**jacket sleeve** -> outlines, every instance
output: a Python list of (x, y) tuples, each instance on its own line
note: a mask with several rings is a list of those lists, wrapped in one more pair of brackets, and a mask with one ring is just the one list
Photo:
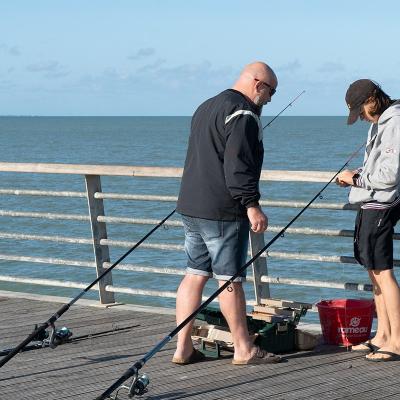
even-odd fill
[(259, 188), (259, 183), (262, 161), (262, 144), (259, 139), (259, 128), (258, 123), (252, 115), (241, 115), (236, 117), (226, 125), (226, 145), (224, 155), (224, 169), (226, 184), (231, 195), (234, 199), (239, 201), (244, 206), (250, 206), (257, 205), (260, 197)]
[(400, 126), (398, 118), (393, 118), (391, 122), (393, 125), (390, 129), (386, 128), (386, 132), (382, 136), (382, 140), (380, 146), (382, 150), (377, 161), (377, 166), (372, 172), (366, 173), (362, 172), (357, 180), (357, 186), (370, 190), (387, 190), (398, 186), (400, 181), (400, 160), (399, 156), (400, 146)]

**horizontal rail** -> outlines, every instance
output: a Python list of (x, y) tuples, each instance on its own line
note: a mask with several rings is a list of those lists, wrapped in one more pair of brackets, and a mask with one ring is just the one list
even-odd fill
[[(266, 283), (281, 284), (304, 286), (311, 286), (325, 288), (343, 289), (347, 290), (366, 291), (371, 291), (373, 285), (356, 283), (346, 283), (323, 281), (301, 280), (290, 278), (286, 278), (266, 276), (262, 276), (261, 281)], [(50, 264), (71, 265), (89, 267), (95, 267), (95, 262), (85, 262), (70, 260), (32, 257), (23, 257), (0, 254), (0, 259), (4, 260), (32, 262)], [(185, 275), (185, 269), (181, 268), (161, 267), (144, 266), (131, 264), (122, 264), (117, 267), (118, 270), (138, 272), (173, 275), (180, 276)], [(249, 276), (245, 279), (249, 282), (253, 282), (254, 280), (253, 276)], [(109, 263), (103, 263), (104, 268), (108, 268), (113, 264)]]
[[(89, 285), (85, 283), (67, 281), (63, 281), (47, 279), (42, 279), (28, 278), (9, 276), (0, 275), (0, 281), (12, 283), (17, 283), (37, 285), (55, 287), (60, 287), (74, 289), (84, 289)], [(110, 292), (137, 295), (156, 297), (172, 298), (176, 298), (176, 292), (148, 290), (129, 288), (123, 287), (118, 287), (111, 285), (106, 285), (106, 291)], [(254, 301), (247, 301), (246, 304), (249, 305), (254, 305)], [(89, 290), (98, 290), (97, 285), (95, 285)], [(202, 296), (203, 301), (208, 299), (208, 297)], [(213, 302), (219, 302), (216, 298)]]
[(327, 288), (340, 289), (356, 291), (366, 291), (371, 292), (373, 287), (371, 284), (352, 283), (350, 282), (346, 283), (334, 282), (307, 280), (301, 280), (289, 278), (274, 277), (268, 276), (262, 276), (261, 281), (265, 283), (294, 285), (314, 287)]
[[(0, 275), (0, 281), (14, 283), (18, 283), (38, 285), (57, 287), (71, 288), (84, 289), (88, 286), (88, 284), (76, 282), (68, 281), (63, 281), (48, 279), (25, 278), (21, 277), (13, 276)], [(98, 285), (96, 284), (89, 290), (98, 290)]]
[[(90, 175), (111, 176), (150, 177), (179, 178), (182, 176), (183, 168), (165, 167), (129, 166), (111, 165), (96, 165), (74, 164), (46, 163), (16, 163), (0, 162), (0, 172), (35, 173), (58, 174), (69, 174)], [(335, 172), (313, 171), (298, 171), (276, 170), (262, 170), (260, 179), (264, 181), (289, 181), (312, 182), (326, 182), (330, 180)]]
[[(88, 221), (90, 216), (71, 214), (48, 213), (32, 212), (23, 212), (7, 210), (0, 210), (0, 216), (7, 217), (22, 217), (47, 219), (54, 220), (52, 219), (71, 220)], [(353, 230), (334, 230), (324, 229), (302, 228), (290, 228), (285, 232), (293, 234), (310, 235), (334, 236), (353, 237)], [(152, 219), (131, 218), (123, 217), (99, 216), (97, 219), (98, 222), (114, 223), (118, 224), (147, 225), (157, 225), (160, 220)], [(183, 222), (176, 220), (169, 220), (164, 223), (165, 226), (178, 227), (183, 227)], [(268, 226), (268, 232), (276, 233), (281, 231), (283, 227), (277, 226)], [(399, 234), (395, 234), (394, 236), (395, 240), (400, 238)]]
[[(61, 265), (96, 268), (96, 262), (74, 260), (46, 257), (39, 257), (19, 256), (8, 254), (0, 254), (0, 260), (9, 261), (14, 261), (46, 264)], [(131, 264), (119, 264), (115, 269), (119, 270), (135, 272), (154, 273), (158, 274), (177, 275), (177, 276), (185, 274), (185, 269), (181, 268), (163, 267), (158, 267), (146, 266)], [(112, 264), (104, 261), (103, 266), (105, 268), (109, 268)], [(248, 280), (254, 280), (251, 276)]]
[(111, 165), (95, 165), (75, 164), (45, 163), (14, 163), (0, 162), (0, 172), (34, 173), (57, 174), (99, 175), (102, 176), (128, 176), (132, 177), (136, 176), (141, 177), (181, 177), (183, 168), (161, 167), (127, 166)]
[(74, 260), (58, 258), (46, 257), (40, 257), (20, 256), (8, 254), (0, 254), (0, 260), (13, 261), (27, 262), (47, 264), (62, 265), (74, 266), (85, 267), (94, 267), (97, 265), (93, 262), (87, 261)]
[[(308, 208), (317, 209), (321, 209), (342, 210), (358, 210), (359, 206), (354, 204), (344, 203), (326, 203), (320, 202), (322, 203), (312, 203)], [(293, 201), (284, 201), (276, 200), (278, 201), (268, 200), (261, 200), (260, 203), (263, 206), (269, 207), (292, 208), (304, 208), (309, 202)]]
[[(123, 200), (140, 201), (171, 202), (176, 203), (179, 197), (175, 196), (145, 195), (112, 193), (96, 192), (94, 196), (97, 199), (106, 199)], [(0, 189), (0, 195), (36, 196), (53, 197), (75, 197), (82, 198), (86, 197), (86, 192), (60, 191), (48, 191), (34, 190), (12, 189)], [(301, 201), (262, 200), (260, 202), (261, 206), (270, 207), (293, 208), (303, 208), (309, 203)], [(349, 210), (358, 210), (359, 206), (357, 205), (346, 203), (313, 203), (308, 207), (315, 209)]]
[[(101, 199), (128, 200), (131, 201), (152, 201), (171, 202), (176, 203), (177, 199), (176, 196), (137, 195), (108, 193), (96, 193), (94, 198)], [(75, 197), (82, 198), (87, 196), (84, 192), (65, 192), (30, 190), (24, 190), (14, 189), (8, 190), (4, 189), (0, 189), (0, 195), (38, 196), (51, 197)], [(314, 209), (341, 210), (358, 210), (359, 206), (346, 203), (313, 203), (308, 207)], [(292, 201), (280, 201), (264, 200), (259, 203), (265, 207), (296, 208), (304, 208), (307, 204), (306, 202)]]
[(35, 218), (48, 219), (52, 220), (57, 219), (66, 220), (70, 220), (89, 221), (90, 219), (89, 215), (66, 214), (52, 213), (30, 212), (24, 212), (8, 210), (0, 210), (0, 216), (5, 217), (18, 217)]
[[(137, 225), (135, 224), (144, 225), (155, 225), (159, 224), (160, 221), (155, 219), (144, 219), (136, 218), (116, 217), (104, 216), (100, 216), (96, 219), (100, 222), (114, 223), (121, 224), (130, 224)], [(173, 220), (168, 220), (170, 221), (165, 221), (163, 225), (165, 226), (178, 227), (182, 227), (183, 225), (181, 221)]]
[(144, 195), (130, 194), (108, 193), (100, 192), (96, 192), (94, 196), (97, 199), (107, 199), (126, 200), (143, 201), (147, 201), (176, 202), (179, 198), (176, 196), (172, 196), (150, 195)]
[(0, 238), (4, 239), (25, 240), (57, 242), (58, 243), (84, 244), (88, 244), (92, 245), (93, 241), (90, 239), (71, 237), (57, 236), (53, 235), (51, 236), (39, 235), (19, 234), (0, 232)]
[(86, 198), (86, 192), (66, 191), (53, 191), (33, 190), (11, 189), (0, 189), (0, 195), (6, 195), (29, 196), (38, 196), (61, 197), (73, 197)]
[[(320, 262), (353, 264), (357, 263), (354, 257), (346, 256), (325, 256), (317, 254), (290, 252), (267, 251), (260, 256), (281, 259), (285, 259), (309, 261), (316, 261)], [(31, 235), (23, 234), (16, 234), (0, 232), (0, 238), (6, 239), (23, 240), (31, 240), (46, 241), (60, 243), (83, 244), (92, 244), (91, 239), (79, 238), (74, 237), (52, 236)], [(182, 245), (151, 243), (141, 243), (141, 249), (165, 250), (170, 251), (184, 251), (184, 246)], [(130, 248), (137, 244), (135, 242), (123, 241), (107, 239), (101, 239), (99, 244), (104, 245), (126, 248)], [(396, 259), (394, 261), (394, 266), (400, 266), (400, 260)]]
[[(372, 291), (372, 284), (352, 283), (346, 283), (305, 280), (300, 280), (289, 278), (262, 276), (261, 281), (266, 283), (301, 286), (327, 288), (342, 289), (354, 291)], [(14, 283), (18, 283), (38, 285), (57, 287), (85, 289), (89, 284), (77, 282), (46, 279), (26, 278), (15, 276), (0, 275), (0, 281)], [(136, 288), (119, 287), (112, 285), (107, 285), (106, 290), (111, 292), (138, 295), (157, 297), (161, 297), (176, 298), (176, 292), (138, 289)], [(254, 305), (254, 301), (249, 301), (247, 305)], [(207, 297), (203, 295), (203, 300), (207, 300)], [(95, 286), (90, 290), (96, 290)]]

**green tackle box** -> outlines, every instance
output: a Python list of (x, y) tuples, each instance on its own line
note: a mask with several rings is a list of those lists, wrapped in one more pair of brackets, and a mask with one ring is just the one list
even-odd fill
[[(252, 334), (256, 333), (258, 335), (254, 343), (264, 350), (274, 353), (281, 353), (293, 351), (295, 348), (295, 333), (296, 325), (291, 321), (284, 321), (271, 323), (259, 320), (256, 320), (249, 316), (247, 318), (247, 323), (249, 331)], [(207, 307), (196, 316), (196, 319), (204, 321), (209, 324), (224, 327), (228, 327), (227, 323), (220, 310), (214, 307)]]

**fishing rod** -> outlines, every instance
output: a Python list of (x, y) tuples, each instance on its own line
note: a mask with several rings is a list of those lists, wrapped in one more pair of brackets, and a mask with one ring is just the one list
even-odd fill
[[(65, 312), (85, 294), (97, 283), (103, 278), (116, 266), (123, 260), (160, 227), (176, 212), (175, 208), (171, 213), (167, 215), (164, 219), (155, 226), (131, 248), (113, 264), (108, 268), (90, 284), (84, 289), (74, 298), (69, 303), (65, 304), (45, 322), (36, 326), (34, 330), (27, 338), (0, 360), (0, 368), (2, 367), (27, 345), (36, 338), (42, 334), (48, 327), (52, 328), (51, 338), (52, 336), (53, 338), (56, 331), (54, 324)], [(53, 343), (54, 347), (56, 347), (56, 343)]]
[(272, 124), (272, 122), (280, 116), (288, 107), (292, 106), (293, 103), (301, 96), (305, 93), (305, 90), (304, 90), (299, 94), (283, 109), (266, 125), (263, 128), (263, 130), (267, 127)]
[[(44, 323), (35, 326), (34, 331), (22, 342), (8, 353), (5, 357), (0, 360), (0, 368), (3, 366), (19, 352), (32, 341), (41, 336), (48, 327), (52, 327), (51, 337), (54, 337), (56, 330), (54, 324), (66, 311), (97, 283), (133, 251), (161, 226), (175, 213), (176, 209), (175, 209), (149, 232), (138, 242), (112, 265), (107, 269), (95, 280), (83, 290), (73, 299), (69, 303), (64, 305)], [(276, 116), (263, 128), (263, 130), (269, 125), (301, 96), (306, 91), (303, 91), (294, 99)], [(52, 348), (56, 347), (55, 341), (51, 341)]]
[[(98, 332), (91, 333), (72, 337), (72, 331), (65, 327), (58, 329), (52, 337), (45, 331), (41, 338), (35, 338), (30, 345), (25, 346), (20, 352), (24, 352), (34, 350), (50, 347), (50, 348), (54, 348), (60, 345), (67, 344), (108, 335), (118, 333), (122, 333), (137, 327), (141, 325), (135, 325)], [(0, 350), (0, 357), (8, 354), (15, 349), (10, 347), (9, 349)]]
[[(139, 370), (159, 351), (185, 326), (196, 317), (196, 315), (212, 302), (217, 296), (233, 283), (234, 280), (238, 277), (277, 240), (284, 235), (285, 231), (303, 214), (316, 199), (320, 197), (322, 193), (359, 152), (365, 146), (364, 142), (356, 151), (352, 153), (345, 163), (312, 199), (308, 202), (306, 206), (260, 250), (247, 262), (228, 280), (182, 322), (139, 360), (126, 370), (123, 375), (98, 397), (94, 400), (102, 400), (109, 399), (118, 400), (118, 391), (123, 388), (129, 390), (129, 399), (135, 395), (141, 395), (146, 392), (149, 380), (146, 374), (139, 376)], [(125, 381), (133, 377), (130, 387), (123, 385)], [(109, 397), (117, 389), (117, 393), (115, 397)]]

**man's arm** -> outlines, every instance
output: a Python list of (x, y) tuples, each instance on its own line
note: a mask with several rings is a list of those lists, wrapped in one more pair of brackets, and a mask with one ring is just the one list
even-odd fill
[(237, 117), (228, 124), (227, 131), (227, 135), (226, 146), (224, 156), (224, 170), (227, 187), (234, 199), (240, 201), (247, 209), (247, 214), (253, 231), (258, 233), (266, 231), (268, 220), (258, 203), (260, 197), (259, 188), (259, 180), (262, 158), (262, 154), (259, 154), (261, 145), (259, 141), (258, 134), (259, 127), (255, 118), (249, 115), (243, 115)]

